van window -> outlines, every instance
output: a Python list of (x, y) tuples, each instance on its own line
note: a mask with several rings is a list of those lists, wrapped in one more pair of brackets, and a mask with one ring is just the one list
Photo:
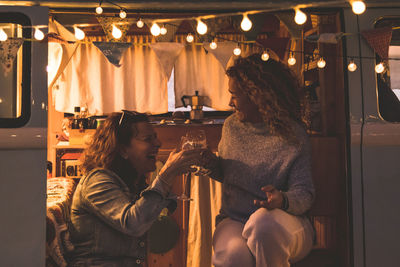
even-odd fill
[(0, 29), (4, 31), (7, 35), (7, 40), (0, 42), (0, 83), (1, 87), (0, 94), (0, 128), (13, 128), (20, 127), (26, 124), (30, 117), (30, 50), (31, 44), (30, 40), (25, 40), (31, 38), (31, 24), (28, 17), (20, 13), (0, 13)]
[[(376, 28), (389, 26), (392, 27), (392, 37), (389, 49), (389, 59), (387, 62), (386, 71), (381, 74), (378, 74), (377, 80), (378, 90), (378, 94), (379, 112), (383, 119), (390, 122), (400, 122), (400, 18), (391, 18), (389, 19), (382, 19), (376, 23)], [(377, 63), (381, 60), (378, 56)]]

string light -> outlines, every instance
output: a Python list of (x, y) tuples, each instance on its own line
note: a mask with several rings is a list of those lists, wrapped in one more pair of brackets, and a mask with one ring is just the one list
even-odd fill
[(296, 64), (296, 60), (293, 55), (292, 52), (290, 56), (288, 59), (288, 65), (292, 66)]
[(140, 17), (136, 24), (138, 28), (143, 28), (144, 24), (144, 23), (141, 19)]
[(204, 35), (207, 31), (207, 25), (204, 23), (199, 19), (198, 18), (197, 31), (200, 35)]
[(96, 7), (95, 12), (100, 15), (101, 14), (103, 13), (103, 8), (99, 5), (100, 6)]
[(264, 51), (262, 55), (261, 54), (261, 59), (264, 61), (268, 61), (268, 60), (270, 57), (267, 51)]
[(5, 32), (1, 27), (0, 30), (0, 41), (6, 41), (8, 38), (7, 34)]
[(186, 37), (187, 42), (192, 43), (194, 41), (194, 37), (190, 32)]
[(241, 50), (239, 46), (239, 45), (238, 43), (237, 47), (235, 47), (233, 51), (234, 55), (239, 56), (241, 54)]
[(209, 45), (211, 49), (216, 49), (217, 48), (217, 44), (214, 40), (209, 44), (211, 45)]
[(322, 68), (321, 69), (325, 67), (326, 66), (326, 62), (323, 58), (322, 56), (318, 61), (317, 64), (318, 68)]
[(155, 36), (159, 36), (161, 32), (161, 30), (157, 23), (154, 22), (150, 30), (152, 35)]
[(364, 2), (362, 1), (353, 1), (351, 2), (352, 8), (353, 13), (359, 15), (365, 12), (366, 8), (366, 6)]
[(121, 30), (114, 25), (112, 25), (112, 36), (117, 39), (120, 39), (122, 36), (122, 34)]
[(74, 31), (75, 37), (79, 40), (83, 40), (85, 38), (85, 34), (82, 30), (77, 27), (74, 27)]
[(125, 18), (127, 17), (127, 13), (122, 9), (121, 9), (119, 14), (120, 18), (124, 19)]
[(249, 19), (247, 15), (248, 14), (243, 14), (243, 18), (241, 24), (241, 29), (244, 31), (248, 31), (250, 30), (252, 26), (252, 22)]
[(301, 11), (300, 9), (296, 9), (295, 12), (295, 17), (294, 19), (297, 24), (300, 25), (304, 24), (307, 20), (307, 18), (306, 14)]
[(351, 73), (352, 72), (356, 71), (357, 67), (357, 66), (353, 60), (352, 59), (348, 65), (348, 69)]
[(167, 32), (167, 28), (166, 30), (165, 25), (163, 25), (160, 30), (161, 35), (165, 35)]
[(378, 64), (375, 66), (375, 70), (377, 74), (378, 72), (378, 74), (383, 72), (385, 69), (385, 67), (383, 63), (382, 62)]
[(34, 38), (37, 40), (39, 40), (39, 41), (44, 39), (44, 34), (39, 28), (35, 28)]

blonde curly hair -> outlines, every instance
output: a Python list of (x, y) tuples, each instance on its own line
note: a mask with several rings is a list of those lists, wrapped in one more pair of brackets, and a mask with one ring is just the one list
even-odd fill
[(257, 53), (246, 57), (240, 57), (235, 60), (233, 66), (229, 67), (226, 74), (236, 82), (239, 90), (242, 90), (257, 107), (271, 134), (279, 137), (292, 143), (297, 143), (292, 121), (295, 121), (306, 126), (308, 125), (307, 113), (308, 107), (305, 94), (301, 88), (298, 79), (288, 66), (271, 58), (265, 62), (261, 58), (261, 54)]

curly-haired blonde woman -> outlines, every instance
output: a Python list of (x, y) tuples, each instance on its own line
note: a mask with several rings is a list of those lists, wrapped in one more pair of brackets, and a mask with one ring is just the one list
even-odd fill
[(70, 230), (75, 249), (69, 266), (105, 266), (109, 267), (142, 266), (146, 256), (146, 247), (144, 235), (165, 207), (173, 208), (176, 204), (170, 193), (170, 187), (176, 176), (191, 170), (190, 166), (199, 164), (201, 150), (172, 152), (157, 177), (149, 187), (145, 182), (145, 174), (156, 169), (156, 157), (161, 144), (155, 132), (146, 115), (141, 113), (124, 111), (123, 113), (114, 113), (108, 117), (103, 125), (97, 129), (92, 141), (84, 153), (82, 165), (84, 175), (80, 180), (72, 200)]
[(305, 214), (312, 204), (314, 197), (314, 189), (310, 169), (310, 145), (303, 121), (305, 103), (299, 89), (298, 81), (287, 66), (272, 59), (263, 62), (259, 53), (243, 58), (238, 58), (227, 71), (231, 96), (230, 104), (236, 112), (226, 119), (218, 149), (219, 157), (210, 162), (212, 178), (222, 182), (222, 207), (216, 219), (216, 229), (213, 236), (213, 263), (216, 267), (227, 266), (288, 267), (292, 263), (304, 257), (310, 252), (313, 242), (313, 229)]

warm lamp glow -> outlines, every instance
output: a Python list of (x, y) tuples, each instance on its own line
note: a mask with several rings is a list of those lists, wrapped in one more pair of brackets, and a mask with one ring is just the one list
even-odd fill
[(200, 35), (204, 35), (207, 31), (207, 25), (204, 23), (199, 19), (198, 22), (197, 27), (197, 31)]
[(192, 42), (194, 41), (194, 36), (190, 33), (189, 33), (186, 38), (187, 42), (191, 43)]
[(160, 30), (161, 35), (165, 35), (167, 32), (167, 28), (166, 30), (165, 26), (162, 26)]
[(5, 41), (9, 38), (8, 37), (4, 30), (0, 28), (0, 41)]
[(121, 30), (114, 25), (112, 27), (112, 36), (117, 39), (120, 39), (122, 37), (122, 33)]
[(306, 14), (301, 11), (300, 9), (296, 9), (295, 12), (295, 17), (294, 19), (297, 24), (300, 25), (304, 24), (307, 20), (307, 18)]
[(296, 60), (293, 56), (292, 54), (288, 59), (288, 65), (292, 66), (296, 64)]
[(379, 64), (375, 66), (375, 69), (376, 73), (382, 73), (385, 69), (384, 65), (382, 62), (380, 63)]
[(267, 61), (269, 58), (270, 57), (267, 51), (264, 51), (262, 55), (261, 54), (261, 58), (263, 61)]
[(322, 57), (318, 60), (317, 64), (318, 68), (322, 68), (321, 69), (325, 67), (326, 66), (326, 62)]
[(140, 19), (136, 22), (138, 23), (136, 24), (138, 28), (142, 28), (144, 26), (144, 22)]
[(351, 73), (352, 72), (356, 71), (357, 67), (357, 66), (353, 60), (352, 59), (348, 65), (348, 69)]
[(76, 38), (79, 40), (83, 40), (85, 38), (85, 34), (82, 30), (77, 27), (74, 27), (74, 29), (75, 33), (74, 33)]
[(239, 56), (241, 53), (241, 49), (238, 47), (236, 47), (233, 51), (234, 55)]
[(153, 36), (159, 36), (161, 32), (161, 30), (157, 23), (153, 23), (152, 27), (151, 27), (150, 31)]
[(358, 15), (364, 13), (365, 9), (366, 11), (366, 6), (364, 2), (362, 1), (353, 1), (351, 2), (352, 8), (353, 13)]
[(252, 26), (252, 22), (251, 22), (246, 14), (244, 14), (243, 17), (243, 19), (241, 23), (241, 29), (244, 31), (248, 31), (250, 30)]
[(103, 13), (103, 8), (100, 6), (98, 6), (95, 10), (98, 15), (99, 13), (99, 15)]
[(44, 33), (38, 28), (35, 29), (34, 38), (37, 40), (43, 40), (44, 38)]
[(214, 41), (212, 41), (209, 46), (210, 46), (211, 49), (216, 49), (217, 47), (217, 43)]
[(123, 10), (121, 10), (119, 14), (120, 18), (122, 18), (123, 19), (127, 17), (127, 13)]

